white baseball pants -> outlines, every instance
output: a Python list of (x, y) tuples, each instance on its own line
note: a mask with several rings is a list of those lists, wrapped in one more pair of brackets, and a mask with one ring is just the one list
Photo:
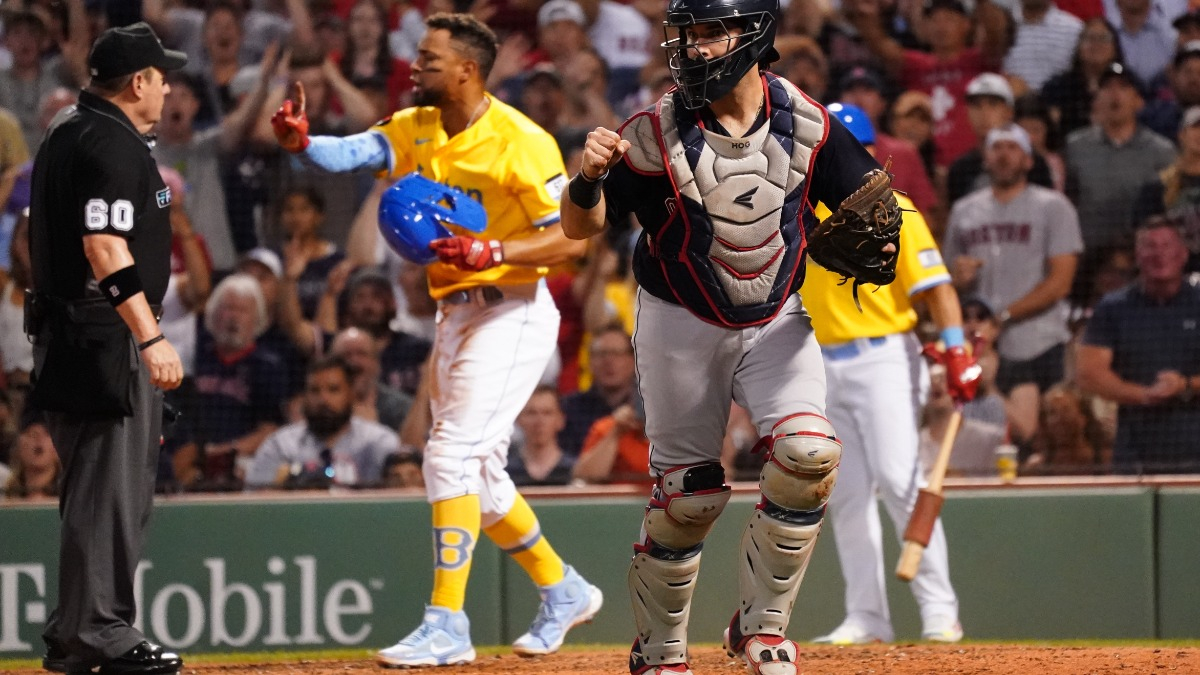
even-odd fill
[(430, 373), (430, 392), (433, 426), (424, 456), (423, 469), (429, 503), (471, 494), (480, 495), (483, 527), (495, 523), (512, 508), (516, 489), (505, 470), (513, 424), (534, 390), (555, 349), (560, 315), (544, 282), (519, 289), (503, 288), (506, 298), (490, 306), (480, 298), (466, 304), (440, 305)]
[[(918, 460), (918, 417), (929, 379), (915, 335), (900, 334), (868, 340), (862, 339), (823, 350), (829, 386), (828, 415), (843, 446), (837, 484), (830, 497), (828, 513), (846, 586), (846, 620), (887, 641), (894, 639), (886, 593), (883, 553), (881, 522), (876, 504), (877, 494), (894, 525), (897, 540), (902, 537), (919, 489), (925, 486), (924, 471)], [(911, 588), (920, 608), (924, 630), (947, 629), (958, 622), (958, 601), (950, 582), (946, 538), (939, 518)]]

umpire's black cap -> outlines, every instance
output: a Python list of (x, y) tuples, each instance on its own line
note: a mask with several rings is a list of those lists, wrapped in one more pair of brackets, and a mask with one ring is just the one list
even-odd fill
[(98, 37), (87, 59), (91, 77), (101, 81), (108, 80), (140, 71), (148, 67), (155, 67), (164, 71), (179, 69), (187, 63), (187, 55), (183, 52), (164, 49), (158, 37), (147, 23), (139, 22), (128, 26), (108, 29)]

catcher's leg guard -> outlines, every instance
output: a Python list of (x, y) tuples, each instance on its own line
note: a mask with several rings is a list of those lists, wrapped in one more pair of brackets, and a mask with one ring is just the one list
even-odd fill
[(662, 475), (647, 509), (643, 525), (644, 541), (635, 547), (635, 553), (628, 575), (628, 579), (635, 619), (638, 628), (637, 659), (631, 659), (631, 671), (636, 660), (643, 673), (648, 666), (685, 663), (687, 658), (687, 625), (703, 541), (730, 498), (730, 488), (724, 484), (723, 469), (716, 462), (670, 469)]
[(841, 447), (828, 420), (815, 414), (799, 414), (781, 420), (772, 430), (768, 459), (759, 479), (763, 498), (742, 535), (739, 585), (741, 598), (739, 629), (743, 640), (755, 634), (784, 635), (798, 589), (820, 530), (825, 504), (835, 483)]

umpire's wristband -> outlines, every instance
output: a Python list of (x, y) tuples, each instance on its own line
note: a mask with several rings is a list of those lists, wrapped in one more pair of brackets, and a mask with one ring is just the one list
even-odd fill
[(581, 170), (570, 182), (568, 192), (571, 202), (583, 209), (592, 209), (599, 203), (601, 197), (603, 181), (608, 176), (607, 172), (595, 179), (588, 179)]
[(143, 287), (135, 266), (131, 265), (114, 272), (99, 281), (98, 286), (104, 296), (114, 308), (119, 306), (127, 300), (136, 295), (143, 292)]

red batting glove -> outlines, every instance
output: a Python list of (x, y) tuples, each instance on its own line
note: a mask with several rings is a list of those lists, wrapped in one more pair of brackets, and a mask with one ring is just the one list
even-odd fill
[(957, 346), (944, 351), (940, 349), (934, 344), (930, 343), (924, 346), (923, 353), (932, 363), (941, 364), (946, 368), (947, 384), (947, 391), (956, 403), (961, 404), (971, 401), (975, 398), (982, 374), (982, 369), (978, 364), (976, 359), (961, 346)]
[(452, 236), (435, 240), (429, 243), (430, 249), (435, 252), (440, 261), (447, 263), (468, 271), (480, 271), (490, 268), (504, 261), (502, 242), (495, 240), (486, 241), (467, 236)]
[(271, 118), (271, 124), (278, 143), (286, 150), (293, 153), (303, 152), (309, 146), (309, 123), (305, 110), (306, 102), (303, 87), (300, 82), (295, 82), (295, 88), (297, 100), (295, 106), (290, 99), (285, 100), (279, 109)]

